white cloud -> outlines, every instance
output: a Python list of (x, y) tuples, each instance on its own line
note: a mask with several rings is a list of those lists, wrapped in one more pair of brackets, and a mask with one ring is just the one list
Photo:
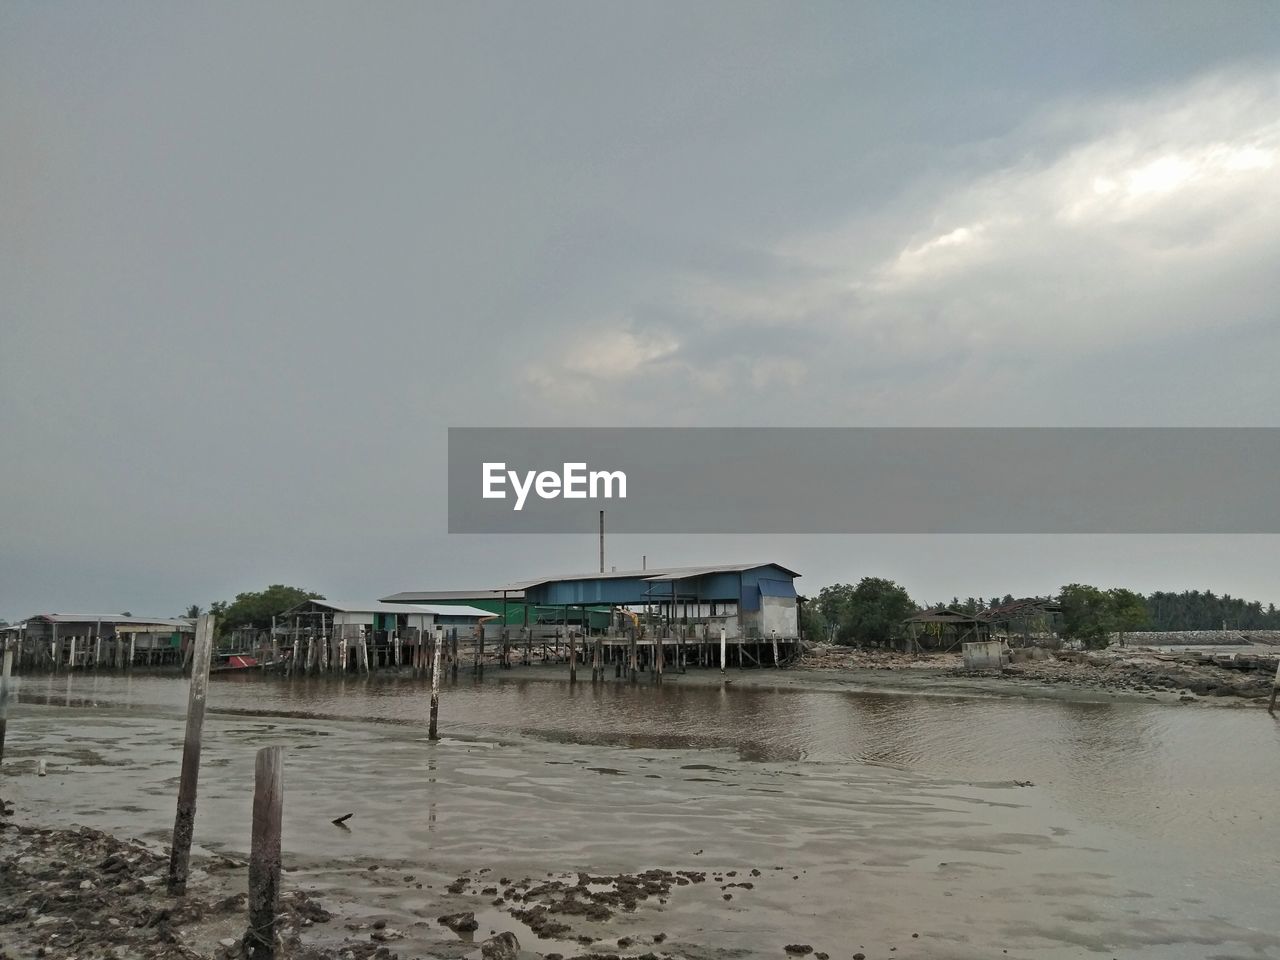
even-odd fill
[(623, 328), (567, 340), (556, 349), (560, 368), (578, 378), (626, 381), (645, 371), (648, 386), (664, 375), (707, 397), (736, 403), (745, 391), (804, 398), (820, 409), (883, 409), (875, 380), (891, 378), (905, 405), (944, 397), (947, 417), (985, 390), (1013, 391), (1007, 364), (1058, 362), (1235, 321), (1252, 321), (1271, 304), (1269, 272), (1257, 269), (1280, 244), (1280, 75), (1214, 77), (1144, 98), (1062, 106), (1025, 124), (996, 152), (1019, 161), (962, 178), (938, 177), (922, 202), (923, 188), (906, 190), (875, 211), (837, 227), (793, 234), (758, 252), (761, 271), (704, 272), (676, 278), (653, 298), (662, 313), (687, 318), (690, 332), (677, 339)]
[(598, 330), (575, 336), (563, 344), (555, 361), (537, 364), (528, 374), (528, 381), (546, 395), (562, 401), (583, 402), (595, 398), (601, 385), (607, 384), (620, 385), (639, 375), (649, 366), (671, 357), (678, 351), (680, 344), (674, 337), (661, 333), (637, 332), (620, 327)]

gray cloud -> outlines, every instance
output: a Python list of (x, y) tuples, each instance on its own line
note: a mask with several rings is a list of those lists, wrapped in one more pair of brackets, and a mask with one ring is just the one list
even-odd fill
[[(8, 4), (0, 13), (0, 426), (0, 614), (17, 617), (42, 607), (176, 608), (280, 579), (345, 594), (505, 580), (592, 553), (571, 538), (511, 542), (444, 535), (444, 428), (464, 424), (737, 424), (1274, 423), (1276, 333), (1278, 30), (1271, 4), (1078, 4), (1054, 10), (1020, 4), (853, 6), (575, 4), (154, 6)], [(645, 541), (618, 548), (692, 561), (778, 551), (816, 577), (854, 577), (920, 554), (918, 542)], [(1099, 571), (1129, 555), (1131, 580), (1190, 586), (1202, 574), (1244, 593), (1269, 545), (1250, 539), (1233, 561), (1204, 566), (1197, 539), (1166, 551), (1096, 546)], [(1005, 567), (1046, 590), (1083, 569), (1055, 541)], [(977, 592), (973, 566), (918, 561), (925, 595)], [(940, 539), (928, 556), (970, 557), (972, 546)]]

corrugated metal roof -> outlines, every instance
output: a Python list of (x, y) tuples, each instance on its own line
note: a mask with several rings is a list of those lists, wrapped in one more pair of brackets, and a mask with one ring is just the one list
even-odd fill
[[(503, 600), (504, 591), (500, 589), (478, 590), (405, 591), (381, 598), (382, 602), (400, 603), (429, 602), (435, 600), (447, 600), (482, 599)], [(519, 600), (523, 598), (523, 590), (507, 590), (506, 600)]]
[(54, 614), (38, 614), (28, 618), (28, 620), (41, 620), (52, 623), (79, 622), (93, 623), (97, 622), (117, 624), (158, 625), (190, 629), (194, 628), (191, 620), (176, 618), (164, 618), (129, 616), (113, 614), (76, 614), (56, 613)]
[(683, 567), (660, 567), (604, 572), (596, 572), (551, 576), (533, 580), (519, 581), (509, 585), (509, 589), (524, 589), (552, 582), (566, 581), (635, 578), (654, 581), (677, 580), (720, 573), (735, 573), (767, 566), (775, 566), (794, 577), (799, 578), (800, 574), (780, 564), (768, 562), (729, 564)]
[(483, 618), (496, 616), (492, 612), (464, 605), (442, 605), (395, 603), (389, 603), (377, 601), (349, 602), (325, 600), (309, 600), (298, 606), (312, 605), (344, 613), (400, 614), (419, 613), (441, 616), (473, 616)]
[(981, 622), (975, 616), (950, 608), (936, 607), (927, 609), (907, 618), (905, 622), (928, 623), (961, 623), (976, 624)]

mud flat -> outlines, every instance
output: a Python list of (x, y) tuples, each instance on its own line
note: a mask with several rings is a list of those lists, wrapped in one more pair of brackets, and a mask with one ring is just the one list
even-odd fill
[[(792, 689), (819, 692), (859, 691), (920, 696), (1029, 698), (1099, 702), (1151, 702), (1223, 707), (1263, 706), (1269, 698), (1274, 670), (1235, 670), (1196, 661), (1196, 657), (1140, 648), (1083, 653), (1070, 652), (1014, 663), (1001, 672), (966, 672), (959, 653), (934, 653), (912, 656), (886, 651), (866, 651), (829, 647), (782, 668), (742, 669), (732, 667), (722, 675), (717, 669), (693, 668), (684, 673), (669, 667), (661, 682), (666, 686), (745, 689)], [(563, 664), (541, 664), (507, 670), (488, 667), (485, 677), (512, 682), (567, 682), (570, 670)], [(1264, 657), (1275, 657), (1275, 647), (1259, 648)], [(605, 684), (627, 686), (626, 681), (610, 677)], [(644, 674), (638, 684), (653, 684), (653, 676)], [(579, 675), (579, 685), (590, 687)]]
[[(762, 871), (649, 869), (638, 874), (573, 874), (512, 878), (483, 867), (461, 874), (436, 894), (422, 894), (419, 915), (442, 911), (432, 920), (421, 917), (395, 927), (372, 906), (335, 893), (333, 913), (302, 888), (283, 891), (277, 916), (277, 957), (281, 960), (400, 960), (418, 956), (507, 960), (533, 956), (547, 960), (658, 960), (744, 956), (743, 952), (687, 942), (670, 944), (662, 922), (663, 907), (681, 888), (707, 884), (725, 904), (754, 890)], [(13, 809), (0, 801), (0, 885), (5, 905), (0, 911), (0, 959), (53, 958), (60, 960), (238, 960), (245, 957), (246, 863), (227, 856), (200, 857), (184, 896), (176, 898), (166, 894), (167, 852), (136, 839), (125, 840), (93, 828), (53, 829), (10, 821)], [(381, 862), (352, 867), (364, 874), (381, 873), (383, 884), (422, 891), (424, 884), (395, 863)], [(829, 953), (799, 942), (784, 945), (782, 953), (828, 959)], [(624, 914), (633, 919), (641, 907), (645, 916), (619, 935), (609, 922)]]
[[(1240, 707), (1264, 704), (1269, 699), (1275, 670), (1240, 670), (1199, 662), (1195, 656), (1179, 656), (1141, 648), (1117, 649), (1086, 653), (1047, 654), (1041, 659), (1023, 659), (998, 672), (969, 673), (958, 654), (927, 654), (915, 657), (889, 652), (843, 650), (828, 648), (799, 662), (786, 680), (791, 684), (821, 686), (834, 683), (871, 690), (958, 695), (970, 694), (1132, 702), (1142, 700), (1169, 703)], [(1275, 649), (1263, 646), (1258, 652), (1270, 657)]]

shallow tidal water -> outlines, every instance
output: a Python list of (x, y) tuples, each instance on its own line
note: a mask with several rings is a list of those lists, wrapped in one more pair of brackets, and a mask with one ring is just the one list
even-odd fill
[[(574, 943), (544, 942), (481, 898), (444, 894), (444, 886), (464, 872), (516, 877), (670, 869), (759, 874), (752, 888), (677, 887), (665, 905), (650, 903), (609, 923), (602, 936), (667, 934), (662, 950), (688, 957), (781, 957), (786, 943), (806, 943), (834, 957), (1111, 957), (1280, 958), (1280, 815), (1280, 724), (1260, 709), (1206, 710), (1156, 704), (929, 696), (770, 687), (767, 672), (723, 688), (670, 677), (662, 686), (563, 682), (490, 673), (482, 684), (466, 676), (442, 691), (441, 743), (427, 743), (428, 686), (407, 677), (277, 680), (254, 675), (216, 677), (210, 687), (196, 834), (201, 847), (240, 856), (247, 852), (254, 751), (265, 744), (287, 746), (284, 848), (289, 880), (410, 931), (400, 956), (427, 956), (439, 928), (417, 943), (412, 930), (449, 909), (476, 909), (483, 929), (511, 929), (530, 952), (576, 952)], [(11, 720), (0, 794), (39, 824), (82, 823), (163, 844), (172, 828), (186, 699), (186, 682), (177, 678), (80, 675), (24, 678)], [(36, 758), (47, 760), (49, 776), (34, 776)], [(353, 812), (345, 830), (328, 821)]]

